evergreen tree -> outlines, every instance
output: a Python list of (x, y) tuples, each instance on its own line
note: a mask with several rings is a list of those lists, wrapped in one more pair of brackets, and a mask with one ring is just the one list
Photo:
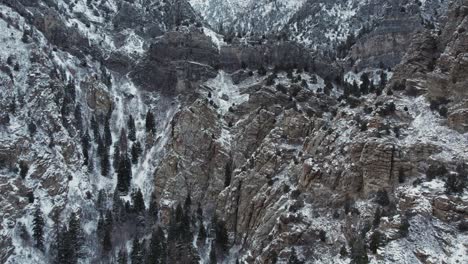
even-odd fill
[(103, 155), (106, 150), (106, 148), (103, 141), (101, 136), (99, 135), (98, 134), (97, 143), (97, 154), (100, 158)]
[(192, 202), (190, 193), (188, 193), (184, 203), (184, 209), (186, 213), (190, 213), (191, 208), (191, 204)]
[(361, 96), (361, 94), (360, 90), (356, 81), (353, 81), (352, 87), (351, 91), (354, 96), (359, 97)]
[(54, 245), (56, 245), (56, 255), (54, 256), (53, 263), (56, 264), (64, 264), (64, 263), (68, 264), (77, 263), (71, 257), (72, 255), (70, 243), (70, 241), (68, 238), (68, 231), (65, 225), (57, 233), (56, 238), (56, 242), (55, 240)]
[(82, 256), (82, 247), (84, 244), (84, 239), (83, 232), (81, 226), (81, 222), (79, 218), (74, 211), (70, 215), (68, 231), (67, 233), (68, 235), (67, 237), (69, 245), (68, 252), (69, 250), (69, 259), (73, 262), (71, 263), (76, 263), (78, 259)]
[(57, 263), (59, 254), (59, 248), (61, 244), (60, 237), (61, 230), (60, 223), (60, 215), (57, 210), (52, 216), (52, 219), (54, 222), (53, 228), (51, 236), (51, 241), (49, 249), (49, 252), (48, 252), (51, 257), (52, 263)]
[(97, 239), (102, 242), (101, 240), (104, 235), (105, 229), (104, 217), (103, 217), (102, 213), (101, 213), (98, 219), (96, 231)]
[(81, 142), (82, 144), (83, 161), (83, 165), (86, 166), (89, 164), (89, 154), (90, 140), (88, 131), (87, 131), (83, 134)]
[(217, 261), (216, 250), (214, 242), (212, 242), (209, 256), (209, 263), (212, 264), (217, 264)]
[(380, 82), (379, 86), (380, 90), (383, 90), (385, 87), (387, 83), (387, 74), (383, 71), (381, 71), (380, 74)]
[(43, 218), (43, 214), (40, 208), (38, 207), (37, 207), (34, 213), (33, 218), (33, 237), (35, 241), (35, 246), (42, 251), (44, 250), (44, 227), (45, 223)]
[(98, 210), (102, 212), (102, 211), (106, 209), (107, 205), (107, 196), (104, 190), (105, 189), (100, 189), (98, 193), (98, 197), (96, 202), (96, 206)]
[(95, 143), (98, 143), (99, 141), (100, 135), (99, 131), (99, 127), (94, 116), (92, 116), (91, 121), (91, 128), (93, 132), (93, 135)]
[(353, 240), (351, 246), (351, 257), (352, 263), (357, 264), (365, 264), (369, 263), (368, 257), (367, 254), (366, 246), (362, 238), (358, 235)]
[(133, 241), (132, 249), (131, 254), (131, 263), (134, 264), (143, 264), (142, 249), (139, 241), (136, 237)]
[(152, 234), (149, 246), (148, 255), (146, 261), (147, 264), (159, 264), (166, 263), (167, 254), (166, 253), (167, 247), (164, 232), (160, 226), (158, 226), (158, 227)]
[(81, 105), (79, 104), (77, 104), (75, 108), (74, 115), (75, 127), (81, 132), (82, 132), (83, 126), (82, 116)]
[(197, 210), (196, 212), (198, 221), (201, 222), (203, 221), (203, 208), (202, 210), (201, 205), (199, 202), (197, 205)]
[(343, 86), (343, 96), (345, 99), (349, 97), (351, 94), (351, 85), (350, 87), (349, 83), (345, 82)]
[(360, 88), (361, 94), (365, 95), (369, 93), (369, 88), (370, 82), (369, 77), (367, 73), (363, 73), (360, 78), (361, 82)]
[(135, 141), (137, 142), (133, 143), (131, 150), (132, 162), (133, 164), (137, 164), (138, 162), (138, 160), (143, 151), (141, 145), (139, 141)]
[(83, 234), (81, 227), (80, 221), (76, 213), (72, 212), (69, 219), (69, 229), (65, 226), (58, 231), (53, 245), (56, 245), (56, 254), (53, 258), (53, 264), (74, 264), (78, 263), (78, 259), (82, 256), (82, 247), (84, 243), (84, 239)]
[(120, 150), (121, 148), (122, 152), (127, 152), (128, 150), (128, 141), (126, 129), (122, 128), (120, 133), (119, 142)]
[(128, 132), (128, 139), (132, 141), (135, 141), (136, 139), (136, 131), (135, 122), (131, 114), (127, 122)]
[(124, 248), (126, 247), (124, 247), (119, 250), (117, 263), (120, 264), (128, 264), (128, 262), (127, 258), (128, 258), (126, 249)]
[(132, 174), (131, 168), (131, 164), (130, 160), (126, 154), (123, 154), (120, 159), (119, 166), (117, 173), (117, 187), (120, 192), (124, 193), (128, 193), (130, 185)]
[(103, 252), (106, 253), (110, 252), (111, 248), (112, 250), (112, 245), (111, 230), (109, 229), (105, 229), (104, 232), (102, 243)]
[(197, 243), (200, 245), (204, 245), (204, 244), (206, 240), (207, 234), (206, 235), (206, 230), (203, 223), (200, 223), (197, 239)]
[(148, 133), (154, 134), (156, 132), (156, 128), (155, 119), (153, 114), (149, 109), (146, 115), (146, 119), (145, 124), (147, 134)]
[(302, 264), (303, 262), (304, 261), (300, 261), (297, 256), (295, 248), (293, 246), (291, 254), (288, 260), (288, 264)]
[(117, 187), (114, 192), (113, 199), (113, 205), (112, 210), (114, 218), (113, 220), (116, 222), (122, 222), (126, 219), (126, 215), (125, 206), (123, 201), (120, 197), (119, 191)]
[(101, 175), (104, 176), (108, 176), (110, 170), (110, 166), (109, 155), (108, 151), (105, 149), (102, 153), (100, 159), (101, 157)]
[(106, 118), (105, 122), (104, 131), (104, 140), (106, 148), (109, 149), (109, 148), (112, 144), (112, 135), (110, 127), (110, 122), (109, 118)]
[(369, 93), (375, 93), (376, 92), (376, 88), (373, 81), (371, 81), (370, 84), (369, 89)]
[(408, 215), (407, 217), (406, 215), (401, 218), (401, 223), (399, 229), (401, 236), (406, 237), (409, 233), (410, 223), (408, 219)]
[(158, 218), (158, 204), (156, 200), (156, 197), (154, 193), (152, 193), (151, 197), (148, 211), (148, 215), (153, 222), (156, 222)]
[(91, 154), (90, 158), (88, 160), (88, 172), (93, 172), (94, 170), (94, 164), (93, 155)]
[(133, 208), (134, 212), (139, 213), (144, 212), (146, 208), (145, 207), (143, 196), (141, 191), (138, 187), (137, 191), (134, 192), (132, 196), (133, 204)]
[(346, 247), (343, 245), (340, 250), (340, 256), (344, 258), (345, 257), (346, 257), (348, 253), (347, 252)]
[(370, 243), (369, 248), (375, 255), (377, 253), (377, 249), (379, 248), (381, 241), (381, 233), (378, 231), (376, 231), (371, 235), (371, 239)]
[(380, 224), (381, 216), (381, 212), (380, 208), (377, 208), (375, 212), (374, 217), (373, 224), (374, 228), (377, 228)]
[(333, 89), (333, 85), (329, 79), (327, 78), (325, 81), (324, 93), (327, 95), (331, 95), (330, 94)]
[(230, 185), (231, 181), (232, 174), (232, 170), (231, 166), (233, 166), (229, 163), (227, 163), (225, 167), (225, 179), (224, 186), (227, 187)]
[(118, 168), (120, 161), (120, 147), (117, 143), (114, 147), (113, 165), (114, 170), (117, 171), (118, 169)]
[(215, 233), (215, 238), (216, 246), (225, 254), (228, 250), (229, 246), (228, 244), (229, 242), (227, 230), (224, 221), (217, 218), (216, 214), (213, 219), (212, 224), (214, 225)]
[(113, 218), (111, 210), (107, 210), (105, 219), (103, 222), (103, 226), (102, 243), (102, 247), (104, 252), (107, 253), (112, 249), (112, 239), (111, 235), (113, 228)]

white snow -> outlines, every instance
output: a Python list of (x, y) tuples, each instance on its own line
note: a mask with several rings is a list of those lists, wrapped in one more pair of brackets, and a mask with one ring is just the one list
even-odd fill
[(205, 27), (203, 27), (203, 30), (204, 34), (211, 38), (212, 41), (216, 46), (218, 50), (219, 51), (220, 51), (222, 46), (226, 44), (223, 39), (222, 35), (220, 35), (215, 32), (209, 28)]
[(213, 92), (212, 95), (214, 103), (219, 106), (219, 111), (223, 114), (228, 113), (229, 109), (233, 104), (237, 105), (241, 104), (249, 99), (249, 94), (241, 94), (241, 87), (237, 85), (234, 85), (232, 79), (229, 74), (225, 73), (224, 71), (220, 71), (216, 78), (208, 80), (205, 84), (207, 87), (211, 88)]

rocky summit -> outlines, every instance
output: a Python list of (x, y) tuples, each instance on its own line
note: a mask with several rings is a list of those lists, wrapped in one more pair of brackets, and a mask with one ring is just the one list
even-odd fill
[(15, 264), (130, 264), (345, 263), (457, 264), (468, 263), (468, 0), (457, 0), (139, 0), (0, 0), (0, 263)]

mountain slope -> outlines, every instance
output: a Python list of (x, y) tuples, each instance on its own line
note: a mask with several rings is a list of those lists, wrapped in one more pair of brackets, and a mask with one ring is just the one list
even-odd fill
[[(466, 263), (468, 195), (466, 185), (468, 175), (466, 109), (467, 2), (458, 0), (450, 4), (437, 1), (291, 1), (285, 4), (273, 1), (225, 1), (67, 0), (39, 2), (4, 0), (0, 2), (1, 51), (0, 76), (0, 263), (305, 263)], [(360, 31), (354, 40), (338, 46), (351, 33)], [(38, 228), (38, 208), (44, 218), (43, 228)], [(38, 241), (38, 229), (43, 230), (43, 249)], [(217, 32), (219, 22), (223, 23), (222, 32)]]

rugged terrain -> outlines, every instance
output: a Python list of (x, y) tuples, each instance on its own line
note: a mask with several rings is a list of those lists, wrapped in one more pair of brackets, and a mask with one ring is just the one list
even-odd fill
[[(464, 263), (468, 261), (468, 75), (468, 0), (291, 1), (145, 0), (60, 0), (54, 1), (0, 0), (0, 237), (0, 263)], [(38, 211), (44, 223), (38, 224)]]

